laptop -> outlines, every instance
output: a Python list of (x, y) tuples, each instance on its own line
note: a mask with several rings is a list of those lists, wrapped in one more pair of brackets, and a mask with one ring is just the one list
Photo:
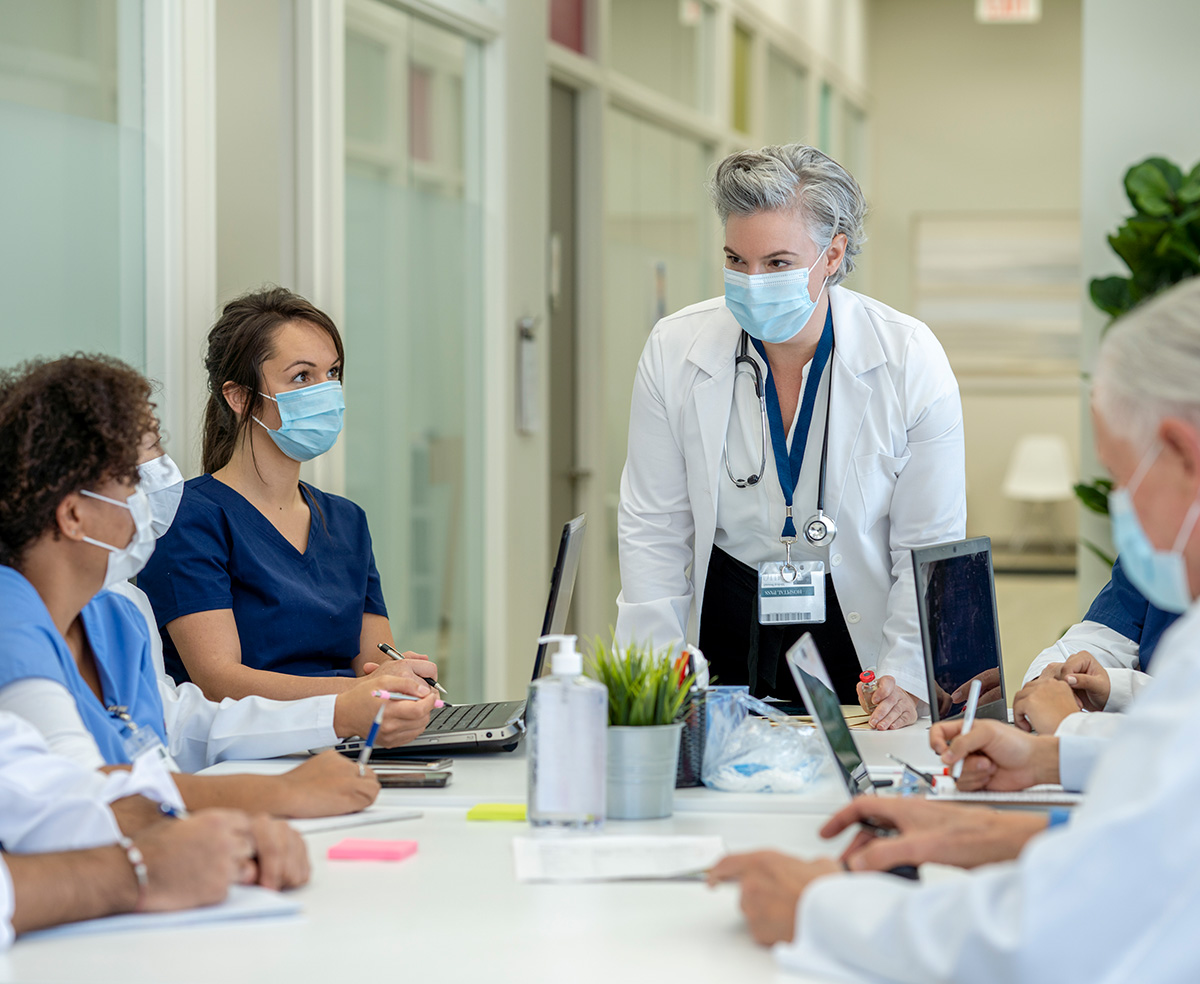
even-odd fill
[(786, 660), (796, 685), (832, 757), (838, 774), (851, 798), (861, 794), (874, 794), (875, 788), (843, 714), (840, 702), (811, 634), (806, 633), (786, 652)]
[[(787, 652), (786, 659), (794, 680), (833, 759), (838, 774), (851, 798), (861, 794), (875, 794), (875, 782), (870, 778), (852, 733), (845, 721), (840, 704), (811, 634), (805, 633)], [(997, 807), (1012, 806), (1036, 809), (1078, 804), (1083, 798), (1081, 794), (1066, 792), (1060, 786), (1042, 785), (1023, 790), (1008, 792), (981, 791), (940, 793), (934, 798), (946, 801), (989, 803)], [(915, 877), (915, 868), (902, 866), (890, 872), (906, 877)], [(888, 780), (879, 780), (880, 785), (888, 784)]]
[[(433, 712), (428, 727), (420, 736), (405, 745), (390, 749), (376, 748), (371, 759), (385, 761), (390, 758), (478, 751), (511, 751), (516, 748), (525, 729), (526, 700), (448, 705)], [(540, 636), (564, 632), (575, 585), (587, 516), (580, 515), (564, 525), (551, 578), (548, 601)], [(538, 643), (531, 676), (534, 681), (541, 676), (545, 668), (547, 644)], [(360, 738), (334, 746), (346, 755), (357, 755), (363, 744)]]
[[(787, 652), (786, 659), (796, 685), (818, 728), (835, 764), (835, 770), (843, 782), (851, 799), (862, 794), (875, 795), (875, 787), (842, 712), (841, 705), (811, 634), (805, 633)], [(902, 865), (887, 870), (889, 874), (916, 881), (919, 876), (916, 866)], [(877, 836), (889, 836), (890, 832), (875, 827)]]
[(983, 685), (976, 715), (1008, 721), (990, 542), (989, 537), (979, 537), (912, 549), (920, 627), (933, 723), (962, 715), (971, 681), (979, 677)]

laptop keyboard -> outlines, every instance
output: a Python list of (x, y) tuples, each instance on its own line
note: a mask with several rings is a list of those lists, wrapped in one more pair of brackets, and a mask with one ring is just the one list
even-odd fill
[[(435, 711), (426, 730), (425, 734), (455, 731), (470, 731), (487, 726), (498, 727), (504, 724), (513, 709), (520, 702), (498, 702), (494, 703), (460, 705), (443, 707)], [(489, 720), (494, 715), (497, 720)]]

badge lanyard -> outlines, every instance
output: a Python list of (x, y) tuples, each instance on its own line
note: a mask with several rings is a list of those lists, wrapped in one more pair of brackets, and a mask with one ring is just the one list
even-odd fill
[[(834, 345), (832, 317), (828, 312), (823, 331), (812, 360), (801, 401), (790, 452), (776, 389), (763, 346), (754, 339), (756, 349), (767, 363), (766, 408), (777, 473), (785, 504), (785, 519), (780, 538), (785, 548), (785, 562), (766, 562), (759, 565), (758, 619), (762, 625), (825, 622), (825, 566), (823, 561), (792, 563), (791, 546), (798, 538), (792, 510), (793, 498), (799, 479), (821, 377), (831, 357)], [(827, 402), (821, 458), (821, 472), (817, 515), (806, 523), (806, 539), (819, 547), (832, 537), (832, 523), (823, 514), (823, 500), (830, 406)], [(826, 393), (831, 392), (832, 378)]]
[[(831, 357), (834, 344), (831, 311), (826, 318), (825, 325), (812, 360), (801, 403), (790, 452), (776, 388), (763, 345), (756, 339), (752, 340), (756, 349), (768, 364), (766, 387), (767, 413), (772, 446), (779, 480), (785, 503), (785, 519), (780, 538), (787, 551), (787, 561), (790, 565), (790, 547), (798, 538), (792, 510), (794, 492), (799, 480), (820, 381), (825, 367)], [(822, 465), (826, 454), (829, 409), (827, 406), (822, 456)], [(819, 511), (824, 503), (818, 502)]]

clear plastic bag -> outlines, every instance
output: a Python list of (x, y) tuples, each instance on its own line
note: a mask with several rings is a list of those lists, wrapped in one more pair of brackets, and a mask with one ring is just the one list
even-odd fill
[(707, 733), (703, 762), (702, 781), (709, 788), (733, 792), (800, 792), (813, 784), (824, 769), (828, 760), (824, 746), (812, 726), (796, 724), (764, 702), (749, 695), (748, 687), (711, 687), (707, 693)]

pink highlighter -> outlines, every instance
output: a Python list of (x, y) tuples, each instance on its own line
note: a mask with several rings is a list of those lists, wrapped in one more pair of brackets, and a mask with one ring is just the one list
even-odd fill
[(352, 860), (403, 861), (417, 852), (418, 842), (411, 840), (380, 840), (347, 838), (329, 848), (327, 856), (330, 860)]

